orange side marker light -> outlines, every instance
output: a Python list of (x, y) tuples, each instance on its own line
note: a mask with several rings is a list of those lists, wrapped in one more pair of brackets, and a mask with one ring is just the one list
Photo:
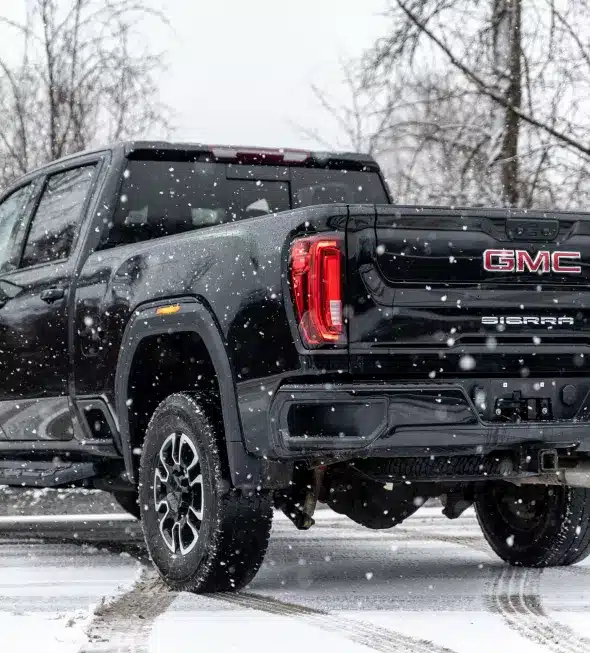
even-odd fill
[(181, 307), (178, 303), (175, 305), (169, 305), (160, 307), (156, 309), (156, 315), (169, 315), (174, 314), (180, 311)]

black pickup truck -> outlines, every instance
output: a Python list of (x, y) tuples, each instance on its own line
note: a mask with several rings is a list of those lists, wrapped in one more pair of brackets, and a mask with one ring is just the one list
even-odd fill
[(572, 564), (590, 552), (590, 216), (570, 213), (402, 206), (393, 204), (377, 164), (365, 155), (135, 142), (59, 160), (18, 180), (0, 199), (0, 484), (49, 487), (80, 486), (109, 490), (128, 511), (142, 520), (147, 546), (158, 571), (171, 587), (203, 592), (237, 589), (249, 582), (263, 561), (274, 510), (281, 510), (301, 529), (310, 528), (318, 501), (370, 528), (390, 528), (417, 510), (428, 498), (441, 497), (445, 516), (455, 519), (472, 504), (491, 547), (510, 564), (537, 566)]

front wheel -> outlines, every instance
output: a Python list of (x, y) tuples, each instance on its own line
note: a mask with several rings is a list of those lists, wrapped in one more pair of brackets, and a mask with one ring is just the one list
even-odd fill
[(221, 453), (218, 444), (220, 436), (198, 402), (188, 394), (176, 394), (168, 397), (156, 409), (146, 433), (141, 459), (139, 478), (139, 490), (142, 524), (148, 550), (161, 577), (172, 589), (199, 592), (231, 591), (245, 586), (254, 576), (262, 563), (270, 535), (272, 508), (269, 496), (258, 492), (248, 494), (232, 489), (222, 475)]
[(506, 482), (488, 482), (475, 495), (475, 507), (478, 520), (487, 541), (498, 556), (512, 565), (530, 567), (566, 566), (584, 559), (590, 552), (590, 489), (564, 486), (525, 485), (519, 486)]

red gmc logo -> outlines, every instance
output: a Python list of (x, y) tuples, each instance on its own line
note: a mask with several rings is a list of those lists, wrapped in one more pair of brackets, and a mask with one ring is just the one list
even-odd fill
[(581, 266), (570, 264), (574, 261), (582, 259), (580, 252), (570, 251), (538, 251), (534, 257), (525, 250), (493, 249), (488, 249), (483, 252), (483, 268), (489, 272), (514, 272), (518, 273), (529, 272), (543, 274), (552, 272), (556, 273), (581, 274)]

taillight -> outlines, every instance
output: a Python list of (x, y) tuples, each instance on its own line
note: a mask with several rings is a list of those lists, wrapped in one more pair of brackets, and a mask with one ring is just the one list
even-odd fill
[(345, 342), (342, 307), (342, 287), (341, 264), (342, 259), (341, 240), (318, 235), (296, 239), (293, 243), (290, 252), (290, 277), (294, 306), (302, 338), (305, 344), (313, 346), (325, 344), (341, 344)]

